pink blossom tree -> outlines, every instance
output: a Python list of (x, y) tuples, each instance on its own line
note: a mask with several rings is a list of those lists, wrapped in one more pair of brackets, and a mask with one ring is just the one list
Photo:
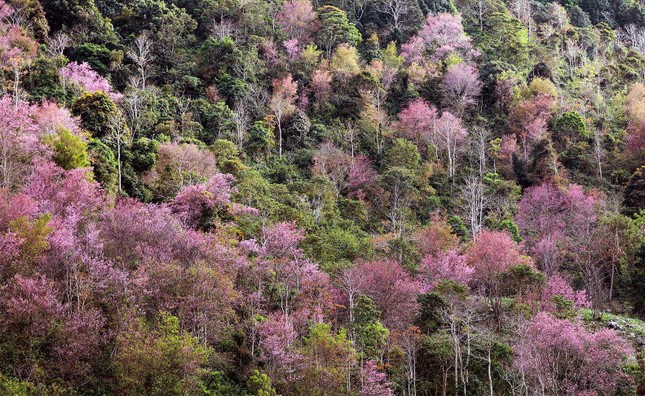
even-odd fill
[(481, 93), (482, 84), (479, 78), (477, 70), (474, 66), (461, 63), (449, 67), (442, 80), (441, 87), (444, 95), (443, 100), (446, 105), (461, 115), (468, 108), (476, 104), (477, 99)]
[(297, 228), (295, 222), (282, 222), (263, 228), (261, 240), (261, 255), (277, 257), (291, 257), (300, 258), (304, 254), (298, 246), (305, 236), (304, 230)]
[(519, 102), (512, 110), (509, 119), (509, 126), (514, 133), (521, 139), (524, 153), (525, 161), (530, 153), (531, 144), (543, 138), (546, 132), (547, 123), (556, 104), (556, 95), (546, 92), (538, 92)]
[(389, 382), (386, 374), (378, 370), (377, 362), (373, 360), (369, 360), (361, 366), (361, 381), (360, 396), (393, 396), (392, 384)]
[(622, 339), (612, 330), (602, 330), (595, 333), (588, 333), (580, 323), (573, 323), (567, 320), (555, 318), (545, 313), (539, 313), (525, 328), (523, 336), (514, 347), (516, 352), (515, 367), (522, 373), (527, 389), (542, 389), (545, 394), (578, 395), (602, 395), (615, 394), (618, 388), (632, 386), (632, 380), (623, 370), (629, 359), (633, 359), (633, 352), (626, 341)]
[(85, 62), (79, 64), (76, 62), (71, 62), (60, 70), (61, 77), (63, 78), (63, 83), (64, 87), (67, 86), (91, 93), (99, 91), (103, 92), (109, 95), (112, 100), (116, 102), (123, 96), (113, 91), (112, 87), (107, 80), (96, 72)]
[(574, 308), (590, 307), (585, 290), (578, 291), (574, 290), (568, 282), (558, 274), (554, 274), (548, 281), (542, 291), (541, 301), (542, 309), (546, 311), (552, 311), (556, 309), (555, 303), (554, 299), (558, 296), (572, 303)]
[(226, 214), (231, 215), (246, 213), (258, 214), (257, 210), (233, 203), (231, 197), (237, 191), (233, 184), (235, 180), (234, 176), (227, 174), (218, 173), (205, 183), (189, 186), (183, 189), (170, 203), (171, 208), (188, 227), (199, 228), (207, 227), (214, 217), (218, 217)]
[(268, 375), (274, 378), (280, 378), (287, 383), (297, 378), (297, 368), (301, 357), (297, 352), (295, 346), (298, 338), (298, 334), (295, 330), (292, 322), (289, 318), (278, 315), (271, 315), (259, 326), (260, 348), (260, 358), (267, 366)]
[(525, 243), (525, 247), (530, 255), (536, 258), (540, 269), (548, 276), (556, 273), (563, 262), (567, 251), (573, 251), (577, 238), (587, 234), (586, 230), (596, 221), (595, 208), (597, 201), (595, 197), (585, 194), (580, 186), (571, 184), (564, 190), (550, 184), (542, 184), (544, 185), (528, 188), (518, 206), (518, 212), (516, 219)]
[[(23, 70), (36, 55), (37, 51), (37, 44), (20, 25), (6, 21), (0, 20), (0, 67), (5, 70), (9, 71), (13, 76), (12, 88), (14, 105), (17, 105), (23, 95), (20, 88), (20, 80)], [(13, 14), (14, 10), (9, 7), (3, 2), (2, 9), (2, 13), (7, 15), (3, 19)]]
[(0, 100), (0, 188), (15, 188), (28, 174), (31, 164), (31, 159), (38, 154), (44, 157), (48, 154), (46, 149), (39, 139), (40, 131), (32, 118), (34, 107), (23, 101), (14, 102), (10, 96), (3, 96)]
[(319, 270), (317, 266), (304, 258), (303, 250), (298, 246), (305, 236), (305, 231), (297, 228), (295, 222), (282, 222), (263, 228), (261, 237), (259, 241), (245, 241), (245, 247), (250, 248), (258, 257), (257, 261), (261, 274), (258, 280), (257, 291), (273, 291), (272, 299), (275, 306), (279, 306), (282, 315), (292, 317), (297, 323), (305, 323), (310, 320), (318, 321), (322, 318), (323, 312), (329, 309), (332, 297), (329, 276)]
[(357, 197), (364, 197), (365, 193), (371, 189), (378, 176), (378, 172), (374, 169), (370, 160), (366, 155), (358, 155), (352, 159), (350, 163), (347, 177), (344, 188), (348, 191), (350, 196)]
[(443, 252), (457, 249), (459, 242), (458, 236), (452, 233), (452, 229), (445, 219), (436, 212), (431, 214), (431, 223), (427, 226), (418, 230), (413, 237), (413, 240), (416, 244), (422, 257), (429, 256), (435, 256)]
[(381, 312), (383, 323), (390, 328), (404, 328), (410, 325), (417, 309), (416, 297), (422, 290), (421, 284), (413, 279), (398, 262), (390, 260), (388, 261), (374, 261), (357, 264), (356, 270), (363, 274), (364, 280), (361, 292), (371, 298)]
[(465, 62), (469, 62), (479, 54), (473, 47), (470, 39), (466, 34), (463, 29), (461, 16), (447, 13), (439, 13), (437, 14), (429, 13), (426, 18), (425, 24), (421, 30), (406, 43), (402, 45), (402, 56), (408, 64), (416, 63), (422, 65), (426, 58), (433, 62), (437, 62), (445, 60), (447, 56), (452, 54), (459, 55)]
[(0, 287), (0, 310), (4, 313), (0, 319), (0, 334), (6, 347), (13, 356), (13, 369), (20, 378), (29, 378), (30, 374), (41, 365), (46, 362), (46, 344), (48, 340), (55, 336), (56, 330), (63, 316), (65, 307), (60, 302), (55, 283), (40, 274), (30, 277), (15, 276), (7, 283)]
[(314, 72), (311, 78), (310, 87), (313, 92), (316, 103), (321, 104), (325, 103), (329, 99), (332, 90), (331, 85), (332, 81), (332, 77), (331, 73), (327, 70), (323, 68), (317, 68)]
[(40, 132), (44, 135), (52, 135), (62, 128), (68, 130), (72, 133), (77, 135), (81, 135), (80, 119), (72, 116), (68, 109), (61, 107), (53, 102), (45, 101), (38, 106), (33, 106), (33, 119)]
[(432, 144), (436, 151), (436, 141), (433, 132), (437, 122), (438, 117), (437, 110), (423, 99), (420, 98), (410, 102), (399, 114), (398, 117), (399, 121), (397, 127), (401, 136), (415, 142), (420, 149), (422, 144)]
[(303, 43), (310, 38), (311, 33), (316, 30), (316, 15), (313, 9), (311, 2), (307, 0), (290, 0), (285, 2), (281, 9), (276, 16), (276, 21), (284, 33), (290, 37), (299, 39)]
[(352, 161), (351, 156), (338, 148), (332, 143), (322, 143), (314, 153), (312, 160), (313, 164), (312, 171), (312, 176), (321, 175), (326, 177), (334, 184), (338, 196), (346, 183)]
[(513, 266), (524, 265), (533, 265), (530, 257), (521, 254), (517, 245), (506, 232), (482, 230), (475, 237), (473, 243), (466, 253), (466, 262), (473, 270), (471, 284), (475, 290), (488, 298), (493, 307), (494, 312), (498, 318), (501, 311), (501, 301), (505, 281), (502, 275)]
[(420, 272), (424, 277), (423, 281), (428, 289), (432, 289), (435, 286), (442, 280), (450, 280), (464, 285), (468, 285), (473, 275), (474, 269), (467, 264), (465, 256), (461, 255), (456, 251), (452, 249), (446, 252), (440, 252), (435, 255), (428, 255), (422, 259), (420, 267)]

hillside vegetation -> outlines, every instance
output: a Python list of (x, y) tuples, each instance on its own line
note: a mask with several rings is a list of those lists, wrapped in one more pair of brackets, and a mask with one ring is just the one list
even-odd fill
[(645, 4), (640, 0), (37, 0), (0, 0), (0, 395), (362, 396), (425, 395), (599, 396), (645, 394), (645, 120)]

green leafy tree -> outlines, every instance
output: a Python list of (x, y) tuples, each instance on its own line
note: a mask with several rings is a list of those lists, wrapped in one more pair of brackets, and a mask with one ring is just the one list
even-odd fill
[(88, 144), (88, 160), (93, 169), (94, 178), (100, 183), (102, 188), (109, 193), (112, 194), (116, 193), (118, 186), (118, 172), (116, 160), (113, 151), (104, 143), (97, 139), (91, 139)]
[(251, 153), (256, 155), (265, 156), (272, 151), (275, 144), (275, 137), (272, 128), (264, 121), (255, 121), (252, 125), (248, 132), (248, 139), (246, 143), (247, 150)]
[(626, 212), (631, 213), (635, 213), (639, 210), (645, 208), (645, 165), (638, 168), (630, 177), (624, 193), (624, 204)]
[(642, 292), (645, 287), (645, 242), (642, 242), (636, 252), (633, 264), (629, 274), (629, 289), (630, 299), (633, 305), (633, 312), (639, 315), (645, 315), (645, 294)]
[(86, 31), (90, 40), (105, 44), (115, 44), (118, 40), (112, 25), (108, 19), (103, 17), (94, 0), (52, 0), (50, 1), (41, 2), (49, 25), (52, 32), (60, 31), (64, 28), (68, 28), (75, 27)]
[(131, 318), (129, 324), (116, 336), (115, 372), (119, 393), (125, 395), (201, 395), (201, 380), (205, 373), (203, 367), (212, 351), (205, 347), (194, 337), (180, 328), (178, 318), (167, 314), (162, 314), (157, 323), (152, 326), (146, 323), (143, 319)]
[(306, 364), (301, 371), (301, 378), (298, 382), (296, 392), (300, 394), (334, 395), (343, 394), (345, 391), (349, 373), (347, 369), (355, 363), (355, 352), (345, 331), (341, 329), (337, 334), (333, 333), (329, 324), (319, 323), (310, 327), (309, 333), (304, 339), (304, 345), (301, 351), (306, 358)]
[(218, 139), (212, 144), (211, 149), (215, 155), (217, 167), (223, 172), (237, 175), (244, 166), (240, 158), (240, 153), (237, 146), (231, 141), (224, 139)]
[(320, 264), (321, 269), (329, 273), (337, 273), (342, 270), (351, 266), (354, 261), (359, 258), (369, 258), (372, 254), (372, 247), (367, 234), (357, 228), (351, 228), (347, 229), (336, 226), (322, 227), (308, 234), (303, 242), (303, 247), (310, 257)]
[(87, 150), (88, 147), (86, 142), (81, 138), (73, 134), (68, 129), (62, 129), (50, 140), (54, 151), (53, 158), (57, 165), (66, 170), (85, 167), (89, 165)]
[(73, 103), (71, 109), (73, 115), (80, 117), (83, 127), (92, 133), (92, 137), (102, 138), (109, 134), (110, 130), (110, 120), (117, 115), (119, 111), (114, 103), (107, 94), (98, 91), (94, 93), (86, 93)]
[(353, 330), (357, 349), (361, 354), (362, 360), (381, 360), (385, 349), (390, 332), (380, 321), (381, 312), (376, 307), (373, 301), (367, 296), (362, 295), (357, 299), (354, 311), (354, 317)]
[(276, 391), (272, 386), (272, 381), (266, 374), (262, 373), (255, 369), (252, 374), (247, 381), (247, 386), (254, 396), (279, 396)]
[(103, 76), (107, 76), (110, 71), (110, 66), (113, 61), (113, 53), (105, 46), (92, 43), (85, 43), (74, 48), (70, 54), (70, 59), (79, 63), (87, 62), (91, 67), (91, 68)]
[(315, 36), (319, 47), (325, 50), (328, 57), (330, 56), (333, 50), (338, 44), (345, 43), (355, 46), (361, 42), (362, 37), (355, 25), (350, 22), (345, 11), (331, 5), (327, 5), (318, 9), (318, 18), (320, 22), (320, 29)]

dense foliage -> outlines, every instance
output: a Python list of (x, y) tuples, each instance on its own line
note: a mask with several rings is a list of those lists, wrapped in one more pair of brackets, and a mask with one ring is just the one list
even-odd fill
[(604, 314), (645, 317), (645, 5), (633, 0), (333, 0), (323, 3), (306, 0), (0, 0), (0, 395), (28, 395), (384, 395), (634, 395), (643, 392), (645, 329), (604, 326)]

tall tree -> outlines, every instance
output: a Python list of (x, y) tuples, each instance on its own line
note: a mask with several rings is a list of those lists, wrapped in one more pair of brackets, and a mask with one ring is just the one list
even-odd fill
[(283, 142), (283, 133), (282, 124), (285, 118), (292, 114), (296, 110), (295, 101), (297, 97), (297, 82), (293, 81), (292, 77), (290, 74), (283, 78), (275, 80), (273, 82), (273, 93), (270, 101), (269, 102), (269, 107), (274, 114), (276, 118), (279, 134), (279, 157), (282, 158)]

